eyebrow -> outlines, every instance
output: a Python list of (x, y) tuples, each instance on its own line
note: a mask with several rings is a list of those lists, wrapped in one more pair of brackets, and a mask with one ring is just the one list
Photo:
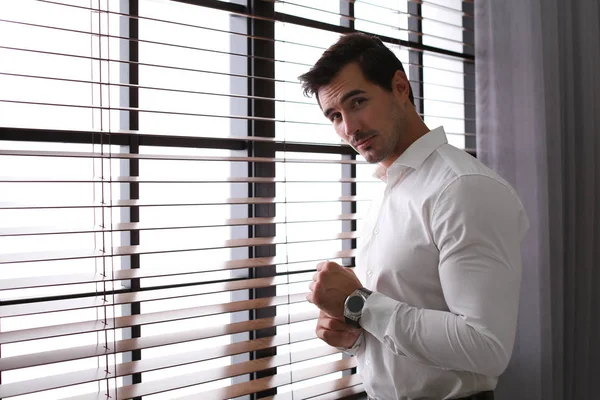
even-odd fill
[[(363, 90), (359, 89), (354, 89), (344, 94), (341, 99), (340, 103), (344, 104), (343, 103), (352, 97), (359, 94), (362, 94), (367, 93)], [(329, 115), (333, 110), (332, 106), (324, 112), (324, 115), (327, 119)]]

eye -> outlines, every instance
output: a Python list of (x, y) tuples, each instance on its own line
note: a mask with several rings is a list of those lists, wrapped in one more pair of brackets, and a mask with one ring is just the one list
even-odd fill
[(352, 103), (353, 107), (355, 107), (359, 106), (366, 101), (366, 99), (361, 97), (359, 97), (354, 99), (353, 98)]
[(333, 122), (334, 122), (338, 119), (341, 118), (341, 114), (338, 112), (334, 113), (333, 112), (330, 116), (330, 120)]

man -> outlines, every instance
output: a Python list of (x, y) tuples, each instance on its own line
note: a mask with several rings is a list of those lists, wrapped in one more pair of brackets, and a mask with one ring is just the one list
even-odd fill
[(310, 71), (300, 77), (306, 95), (314, 95), (338, 135), (369, 162), (378, 164), (375, 174), (385, 186), (365, 220), (356, 261), (356, 273), (335, 263), (325, 262), (318, 265), (307, 299), (321, 309), (316, 331), (319, 338), (356, 356), (366, 392), (371, 399), (493, 399), (493, 391), (511, 356), (515, 336), (521, 275), (520, 245), (528, 224), (521, 202), (512, 188), (501, 178), (465, 152), (449, 145), (442, 127), (430, 131), (415, 110), (412, 92), (401, 62), (377, 38), (357, 33), (344, 36), (326, 51)]

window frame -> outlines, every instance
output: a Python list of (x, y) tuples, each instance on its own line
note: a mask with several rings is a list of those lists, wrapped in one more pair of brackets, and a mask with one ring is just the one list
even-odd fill
[[(303, 143), (285, 143), (274, 141), (255, 141), (243, 139), (221, 139), (159, 135), (138, 135), (140, 123), (139, 64), (139, 20), (139, 0), (127, 0), (129, 19), (127, 72), (130, 86), (124, 89), (128, 98), (128, 132), (113, 136), (106, 132), (83, 132), (53, 129), (37, 129), (0, 127), (0, 140), (90, 144), (100, 140), (113, 145), (120, 145), (131, 154), (139, 154), (141, 146), (157, 146), (192, 147), (244, 151), (248, 157), (275, 157), (276, 151), (338, 154), (349, 160), (357, 160), (356, 154), (349, 146), (329, 145), (315, 145)], [(247, 32), (250, 37), (246, 41), (248, 75), (275, 78), (275, 62), (267, 62), (265, 58), (275, 60), (275, 21), (340, 33), (354, 32), (354, 2), (349, 0), (340, 0), (340, 11), (348, 17), (340, 17), (340, 25), (334, 25), (275, 11), (275, 3), (262, 0), (248, 0), (247, 4), (214, 0), (168, 0), (220, 10), (247, 17)], [(463, 54), (423, 44), (421, 2), (407, 0), (410, 32), (408, 41), (377, 35), (386, 43), (409, 48), (410, 72), (420, 83), (413, 86), (417, 111), (423, 115), (425, 111), (423, 92), (423, 51), (464, 60), (464, 89), (473, 89), (473, 91), (464, 90), (465, 114), (465, 132), (474, 134), (465, 137), (465, 148), (475, 156), (476, 141), (474, 56), (472, 46), (464, 46)], [(275, 82), (248, 77), (247, 116), (275, 118), (275, 102), (256, 101), (252, 96), (275, 99)], [(276, 122), (247, 119), (246, 125), (247, 137), (275, 138)], [(463, 1), (463, 42), (473, 43), (473, 17), (474, 7), (472, 2)], [(275, 163), (247, 162), (247, 177), (275, 177)], [(275, 183), (247, 183), (248, 197), (275, 197)], [(246, 215), (235, 218), (275, 217), (276, 205), (248, 204)], [(233, 279), (277, 276), (276, 266), (237, 271)], [(276, 224), (247, 226), (246, 238), (275, 236)], [(235, 321), (276, 316), (276, 306), (239, 313)], [(248, 258), (276, 256), (276, 245), (248, 247)], [(275, 287), (250, 289), (244, 299), (253, 299), (276, 296)], [(235, 357), (237, 361), (274, 356), (278, 348), (274, 347)], [(239, 335), (240, 340), (250, 340), (275, 335), (276, 327)], [(135, 177), (140, 175), (140, 159), (131, 158), (123, 162), (130, 176)], [(233, 381), (238, 382), (266, 377), (277, 373), (274, 367)], [(342, 164), (342, 178), (357, 178), (356, 164)], [(129, 200), (140, 199), (140, 183), (128, 182)], [(140, 206), (128, 206), (128, 222), (140, 222)], [(357, 196), (357, 183), (343, 183), (342, 196)], [(140, 278), (130, 279), (126, 292), (134, 293), (141, 291)], [(343, 213), (357, 213), (357, 201), (343, 202)], [(140, 230), (130, 230), (129, 245), (140, 245)], [(357, 220), (343, 221), (343, 231), (357, 231)], [(142, 372), (127, 376), (125, 383), (142, 383)], [(126, 356), (126, 361), (142, 360), (142, 350), (135, 350)], [(129, 268), (140, 269), (140, 255), (131, 255)], [(141, 314), (141, 302), (130, 304), (128, 312), (132, 315)], [(249, 395), (252, 399), (275, 395), (277, 389)], [(356, 249), (357, 239), (343, 240), (343, 249)], [(130, 328), (130, 338), (142, 337), (142, 326)], [(348, 265), (354, 265), (355, 259), (347, 259)], [(272, 40), (257, 40), (254, 36)], [(8, 304), (19, 304), (18, 300)], [(125, 291), (119, 290), (107, 294)]]

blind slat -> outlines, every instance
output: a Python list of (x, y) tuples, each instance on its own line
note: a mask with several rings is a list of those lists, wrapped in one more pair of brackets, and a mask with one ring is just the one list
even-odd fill
[[(90, 152), (41, 151), (10, 150), (0, 149), (0, 155), (12, 156), (51, 157), (106, 159), (127, 159), (154, 160), (177, 161), (193, 161), (248, 162), (283, 163), (336, 164), (367, 164), (366, 162), (358, 160), (341, 159), (337, 160), (321, 159), (278, 158), (258, 157), (215, 156), (174, 155), (162, 154), (142, 154), (114, 153), (106, 154)], [(233, 137), (230, 139), (243, 140), (243, 137)]]
[[(317, 318), (318, 312), (307, 312), (290, 315), (280, 316), (230, 324), (218, 327), (207, 328), (191, 331), (178, 332), (170, 334), (116, 341), (116, 347), (112, 347), (112, 343), (106, 344), (112, 348), (105, 349), (100, 346), (87, 346), (96, 355), (109, 354), (172, 344), (249, 331), (268, 328), (279, 325), (304, 321)], [(81, 372), (82, 376), (70, 374), (38, 379), (34, 380), (32, 384), (21, 382), (0, 385), (0, 397), (4, 398), (44, 390), (72, 385), (74, 377), (82, 384), (82, 380), (91, 381), (109, 378), (115, 374), (108, 374), (103, 371), (93, 370), (97, 372), (85, 371)]]
[[(0, 205), (0, 214), (10, 221), (0, 226), (0, 240), (8, 254), (0, 254), (0, 266), (10, 271), (0, 283), (2, 295), (0, 343), (2, 347), (0, 399), (36, 393), (41, 397), (73, 395), (60, 389), (83, 384), (97, 392), (72, 397), (68, 400), (130, 399), (145, 396), (204, 400), (240, 397), (278, 388), (275, 400), (332, 400), (364, 391), (360, 376), (340, 373), (356, 366), (355, 357), (298, 369), (299, 363), (333, 355), (328, 361), (341, 357), (338, 350), (320, 342), (312, 328), (319, 313), (305, 298), (316, 262), (331, 259), (352, 268), (357, 250), (331, 251), (356, 246), (360, 219), (374, 182), (359, 165), (367, 165), (350, 146), (317, 134), (333, 128), (319, 113), (315, 100), (303, 98), (296, 76), (314, 66), (311, 61), (327, 48), (327, 37), (356, 30), (351, 21), (401, 54), (413, 88), (420, 87), (420, 115), (429, 124), (447, 125), (450, 142), (472, 153), (475, 134), (475, 108), (472, 0), (450, 5), (434, 0), (409, 0), (410, 16), (402, 6), (371, 0), (342, 0), (356, 7), (337, 4), (339, 13), (297, 0), (268, 0), (260, 8), (226, 0), (180, 1), (86, 4), (63, 0), (32, 0), (25, 5), (11, 6), (0, 17), (0, 25), (10, 33), (0, 45), (0, 56), (10, 61), (0, 68), (0, 79), (9, 85), (0, 100), (0, 109), (8, 110), (0, 125), (0, 162), (5, 160), (0, 186), (9, 194)], [(287, 385), (321, 377), (328, 381), (314, 385)], [(272, 371), (275, 375), (255, 380), (259, 371)], [(323, 208), (314, 215), (309, 207)]]
[[(287, 267), (292, 266), (294, 263), (288, 263), (285, 257), (263, 257), (246, 259), (226, 261), (219, 263), (211, 263), (193, 270), (189, 268), (184, 268), (173, 266), (168, 270), (162, 269), (126, 269), (114, 271), (112, 277), (103, 276), (99, 274), (82, 274), (51, 276), (46, 276), (42, 277), (36, 276), (31, 277), (0, 280), (0, 290), (5, 290), (38, 287), (49, 286), (112, 281), (140, 278), (148, 278), (166, 276), (173, 276), (194, 274), (204, 272), (250, 268), (258, 268), (273, 265), (279, 265)], [(328, 259), (347, 258), (355, 257), (355, 249), (350, 249), (321, 255), (317, 254), (310, 255), (294, 262), (296, 263), (311, 262), (320, 262)]]
[[(230, 35), (254, 39), (259, 41), (278, 42), (277, 38), (270, 38), (215, 28), (198, 25), (188, 24), (180, 22), (146, 17), (142, 15), (138, 15), (134, 17), (139, 20), (145, 20), (195, 28), (216, 32), (226, 33)], [(304, 25), (302, 18), (293, 18), (294, 22), (290, 22), (294, 16), (281, 13), (275, 13), (276, 18), (256, 15), (247, 12), (245, 7), (237, 10), (231, 9), (227, 11), (232, 15), (236, 15), (262, 21), (277, 22), (297, 23), (301, 20), (300, 25)], [(47, 0), (41, 0), (46, 3), (55, 4), (112, 15), (119, 15), (129, 17), (131, 15), (108, 10), (100, 10), (93, 8), (83, 6), (68, 4)], [(288, 43), (324, 51), (325, 47), (299, 42), (292, 40), (287, 40), (284, 42)], [(445, 25), (465, 29), (463, 26), (450, 23), (443, 20), (434, 20)], [(418, 3), (445, 8), (434, 3), (423, 2), (422, 0), (410, 0)], [(454, 11), (462, 13), (465, 17), (472, 18), (474, 16), (455, 9), (449, 8), (450, 11)], [(335, 31), (340, 29), (339, 25), (334, 25), (319, 23), (320, 26), (325, 25), (331, 27)], [(382, 37), (382, 41), (395, 43), (397, 41), (393, 38)], [(407, 47), (418, 47), (418, 45), (407, 41)], [(457, 57), (461, 58), (464, 54), (452, 52)], [(229, 7), (240, 7), (236, 4), (228, 4)], [(433, 47), (429, 51), (439, 51), (437, 48)], [(310, 19), (305, 21), (312, 26)], [(396, 9), (389, 9), (393, 11), (398, 12)]]
[[(102, 346), (92, 345), (94, 346), (82, 346), (4, 358), (0, 359), (0, 370), (9, 370), (63, 362), (105, 355), (114, 353), (114, 347), (106, 348)], [(283, 334), (206, 349), (199, 351), (187, 353), (191, 357), (197, 356), (198, 361), (244, 353), (248, 351), (253, 351), (290, 343), (295, 343), (316, 338), (314, 329), (309, 331), (292, 332), (288, 334)], [(153, 370), (156, 365), (176, 364), (175, 360), (182, 360), (179, 355), (171, 355), (167, 356), (130, 362), (134, 364), (120, 364), (125, 368)], [(287, 324), (287, 320), (283, 318), (274, 321), (270, 317), (271, 324), (266, 324), (261, 320), (253, 320), (262, 322), (257, 325), (271, 327)], [(242, 324), (238, 322), (237, 333), (248, 332)], [(180, 342), (159, 344), (156, 346), (174, 344), (195, 340), (189, 338)], [(312, 319), (313, 315), (311, 313), (306, 321)], [(150, 347), (139, 347), (141, 349)]]
[[(281, 354), (276, 356), (234, 364), (224, 367), (216, 368), (205, 371), (201, 374), (195, 373), (157, 381), (120, 387), (118, 391), (119, 398), (126, 399), (139, 396), (157, 393), (184, 387), (259, 371), (292, 363), (292, 354)], [(94, 369), (72, 372), (68, 374), (54, 375), (39, 379), (28, 380), (0, 386), (0, 397), (6, 398), (70, 386), (123, 376), (111, 365), (107, 371)], [(316, 349), (306, 350), (296, 357), (298, 361), (308, 360), (337, 353), (339, 350), (326, 347), (321, 347)], [(127, 373), (127, 369), (122, 369), (122, 373)]]
[(275, 217), (271, 218), (267, 217), (245, 218), (225, 219), (221, 221), (191, 224), (189, 223), (172, 224), (168, 225), (164, 224), (136, 223), (120, 223), (114, 224), (108, 227), (70, 227), (50, 226), (20, 227), (0, 228), (0, 237), (7, 236), (29, 236), (38, 235), (92, 233), (101, 232), (114, 232), (136, 230), (143, 231), (154, 230), (184, 229), (214, 227), (243, 226), (250, 225), (281, 224), (308, 223), (335, 221), (347, 221), (360, 219), (356, 214), (342, 214), (337, 216), (325, 217), (316, 219), (296, 220), (286, 220), (286, 216)]
[(112, 374), (99, 368), (100, 369), (81, 371), (75, 371), (68, 374), (47, 376), (41, 378), (13, 383), (0, 385), (0, 398), (4, 399), (28, 394), (40, 392), (52, 389), (65, 387), (77, 384), (102, 380), (110, 378)]
[(229, 248), (259, 246), (292, 243), (303, 243), (350, 239), (358, 238), (358, 232), (344, 232), (319, 239), (312, 239), (312, 238), (289, 240), (285, 237), (256, 238), (246, 239), (231, 239), (223, 241), (219, 243), (209, 244), (192, 247), (188, 246), (180, 248), (160, 248), (156, 246), (123, 246), (115, 247), (111, 250), (104, 251), (91, 249), (79, 249), (59, 251), (52, 251), (4, 254), (0, 255), (0, 264), (60, 260), (94, 258), (151, 254), (183, 252), (223, 248)]
[[(61, 300), (51, 301), (42, 301), (31, 303), (8, 305), (3, 306), (0, 310), (0, 318), (13, 317), (23, 315), (39, 314), (52, 312), (101, 307), (147, 301), (170, 299), (194, 296), (206, 294), (247, 289), (254, 289), (279, 285), (284, 285), (290, 283), (289, 277), (285, 275), (271, 277), (235, 280), (219, 283), (205, 283), (199, 282), (197, 285), (164, 289), (154, 289), (111, 295), (107, 295), (106, 301), (100, 296)], [(296, 274), (293, 283), (301, 282), (306, 275)], [(0, 332), (2, 336), (8, 332)]]
[[(195, 373), (182, 375), (172, 378), (125, 386), (118, 389), (118, 398), (123, 399), (128, 399), (148, 395), (166, 392), (180, 388), (187, 387), (218, 380), (247, 374), (278, 367), (292, 363), (291, 355), (283, 353), (270, 357), (262, 358), (246, 362), (215, 368), (205, 371), (201, 374)], [(339, 350), (324, 347), (314, 349), (304, 350), (297, 360), (302, 361), (334, 354), (339, 352)], [(330, 370), (341, 366), (330, 366)]]
[[(40, 79), (75, 83), (88, 84), (99, 84), (116, 87), (165, 91), (174, 93), (206, 95), (253, 100), (257, 100), (271, 102), (283, 102), (290, 104), (315, 105), (314, 101), (300, 101), (296, 99), (286, 99), (275, 97), (265, 97), (232, 93), (224, 93), (210, 92), (186, 89), (178, 89), (166, 87), (144, 85), (116, 82), (104, 82), (89, 80), (37, 75), (8, 72), (0, 72), (0, 75), (34, 79)], [(470, 72), (460, 71), (430, 66), (424, 67), (421, 65), (408, 62), (402, 65), (411, 66), (449, 73), (467, 76), (475, 76)], [(308, 69), (313, 65), (299, 63), (287, 60), (272, 59), (271, 61), (277, 63), (294, 64), (304, 66)]]
[[(337, 12), (330, 11), (313, 7), (307, 6), (303, 4), (281, 0), (275, 0), (275, 3), (287, 4), (304, 9), (338, 16), (345, 20), (357, 22), (365, 22), (381, 28), (388, 28), (409, 34), (414, 34), (420, 36), (424, 36), (436, 38), (462, 45), (473, 47), (472, 43), (465, 42), (462, 40), (450, 39), (446, 37), (439, 36), (428, 33), (425, 34), (421, 32), (408, 28), (403, 28), (396, 25), (392, 25), (361, 17), (353, 17)], [(444, 21), (437, 20), (433, 20), (441, 24), (458, 28), (458, 29), (463, 30), (464, 28), (458, 25), (448, 23)], [(395, 14), (404, 15), (408, 17), (411, 14), (395, 9), (389, 9)], [(439, 6), (436, 3), (429, 3), (420, 1), (417, 3), (435, 6)], [(442, 6), (438, 7), (448, 10), (462, 12), (462, 11)], [(361, 2), (359, 3), (373, 5), (370, 3)], [(422, 17), (421, 17), (418, 19), (427, 19)]]
[(138, 314), (135, 315), (80, 322), (3, 332), (0, 333), (0, 344), (4, 344), (32, 340), (85, 333), (110, 329), (115, 329), (194, 318), (225, 313), (250, 310), (268, 307), (304, 302), (307, 293), (299, 293), (286, 296), (270, 297), (189, 308), (177, 309), (162, 312)]
[[(205, 52), (235, 57), (254, 58), (254, 59), (275, 62), (279, 60), (271, 59), (266, 57), (254, 56), (249, 56), (245, 54), (217, 50), (204, 47), (191, 46), (153, 40), (145, 40), (138, 37), (137, 42), (144, 44), (161, 46), (183, 50), (188, 50)], [(353, 17), (348, 17), (335, 13), (329, 13), (339, 15), (343, 18), (355, 21), (359, 21), (373, 24), (379, 27), (390, 28), (410, 34), (415, 34), (419, 36), (423, 36), (440, 39), (449, 42), (466, 46), (473, 47), (473, 44), (463, 41), (435, 35), (429, 33), (425, 34), (406, 28), (401, 28), (396, 25), (391, 25), (363, 18)], [(95, 33), (62, 27), (32, 23), (28, 22), (4, 19), (0, 19), (0, 23), (6, 23), (31, 27), (85, 35), (96, 35)], [(113, 35), (108, 33), (102, 33), (100, 36), (104, 38), (118, 40), (129, 40), (129, 38), (117, 35)], [(281, 3), (293, 4), (299, 7), (316, 10), (315, 8), (297, 4), (277, 1)], [(305, 64), (292, 62), (292, 64), (303, 66), (310, 68), (311, 64)], [(450, 25), (448, 23), (435, 19), (431, 19), (442, 25)], [(304, 43), (292, 42), (292, 44), (299, 46), (308, 46)], [(109, 11), (105, 14), (114, 14)], [(419, 19), (430, 19), (430, 18), (421, 18)], [(328, 11), (319, 10), (324, 12)]]
[[(320, 122), (293, 120), (281, 120), (273, 118), (261, 117), (255, 117), (243, 115), (234, 115), (212, 114), (196, 113), (155, 109), (135, 109), (124, 107), (115, 107), (78, 104), (55, 103), (35, 101), (29, 101), (0, 98), (0, 103), (21, 104), (20, 105), (72, 108), (80, 109), (106, 111), (135, 111), (143, 113), (147, 113), (167, 115), (227, 119), (254, 121), (270, 122), (300, 125), (330, 127), (332, 124), (325, 122)], [(434, 118), (444, 118), (452, 120), (467, 121), (475, 121), (475, 118), (441, 116), (429, 114), (419, 114), (420, 116)], [(465, 88), (449, 85), (427, 82), (423, 82), (425, 85), (441, 87), (449, 89), (464, 91), (476, 91), (473, 89)], [(466, 105), (462, 102), (441, 101), (449, 104)], [(410, 83), (421, 84), (422, 82), (409, 80)]]
[(42, 204), (34, 202), (29, 203), (23, 202), (0, 202), (0, 209), (49, 209), (82, 208), (121, 207), (128, 207), (187, 206), (218, 205), (253, 204), (279, 204), (286, 203), (290, 204), (303, 203), (320, 203), (343, 202), (368, 201), (366, 197), (352, 196), (341, 196), (336, 198), (308, 199), (294, 199), (258, 197), (250, 198), (230, 198), (219, 200), (214, 200), (179, 202), (167, 202), (139, 200), (118, 200), (114, 201), (110, 204), (102, 204), (98, 203), (94, 204), (88, 203), (71, 204), (67, 202), (59, 203), (50, 203)]
[[(396, 8), (388, 7), (388, 6), (381, 4), (373, 3), (366, 0), (340, 0), (347, 3), (357, 3), (357, 2), (378, 8), (396, 12), (399, 10)], [(419, 4), (423, 4), (424, 0), (408, 0), (408, 1)], [(473, 0), (462, 0), (461, 3), (473, 3)], [(427, 2), (425, 2), (427, 4), (431, 4), (433, 3)]]
[(130, 183), (134, 182), (139, 183), (345, 183), (372, 182), (372, 180), (361, 180), (356, 178), (326, 179), (321, 180), (317, 179), (287, 179), (283, 177), (240, 177), (218, 178), (219, 177), (198, 179), (190, 178), (183, 178), (175, 176), (171, 178), (146, 178), (134, 176), (117, 176), (109, 178), (98, 177), (94, 178), (30, 177), (0, 176), (0, 183)]
[(310, 387), (282, 393), (276, 395), (263, 400), (302, 400), (310, 398), (314, 400), (335, 400), (343, 398), (350, 395), (364, 392), (360, 375), (352, 374), (338, 379), (315, 385)]
[[(218, 400), (234, 398), (252, 393), (260, 392), (280, 386), (309, 379), (330, 373), (349, 369), (356, 367), (356, 359), (353, 357), (342, 360), (307, 368), (289, 373), (278, 374), (273, 376), (242, 383), (232, 385), (228, 387), (205, 392), (201, 394), (203, 400)], [(197, 395), (179, 397), (175, 400), (192, 400), (197, 399)]]
[[(17, 137), (26, 137), (32, 134), (49, 134), (53, 135), (62, 134), (70, 136), (86, 136), (90, 138), (103, 137), (105, 144), (110, 144), (112, 139), (117, 144), (125, 144), (116, 141), (120, 138), (136, 137), (143, 145), (145, 141), (151, 141), (151, 145), (161, 145), (155, 141), (171, 141), (188, 140), (192, 143), (181, 142), (181, 147), (203, 147), (201, 143), (195, 142), (209, 140), (233, 142), (246, 146), (246, 142), (258, 142), (271, 143), (281, 150), (293, 151), (298, 146), (303, 146), (303, 152), (314, 153), (321, 153), (324, 147), (335, 150), (333, 154), (357, 154), (350, 146), (341, 141), (334, 143), (323, 143), (316, 141), (301, 141), (289, 140), (279, 137), (227, 136), (215, 136), (198, 132), (184, 135), (161, 131), (116, 129), (111, 131), (93, 130), (53, 130), (49, 131), (43, 129), (4, 127), (0, 127), (0, 134), (4, 133)], [(452, 135), (475, 136), (475, 132), (456, 132), (448, 130), (445, 134)], [(444, 101), (428, 98), (427, 100), (451, 104), (468, 105), (472, 103)], [(117, 157), (123, 153), (105, 153), (105, 157)], [(141, 159), (147, 156), (152, 157), (152, 155), (140, 155)], [(227, 161), (227, 156), (218, 158)], [(138, 155), (133, 155), (134, 160)], [(244, 146), (240, 146), (240, 151)]]

